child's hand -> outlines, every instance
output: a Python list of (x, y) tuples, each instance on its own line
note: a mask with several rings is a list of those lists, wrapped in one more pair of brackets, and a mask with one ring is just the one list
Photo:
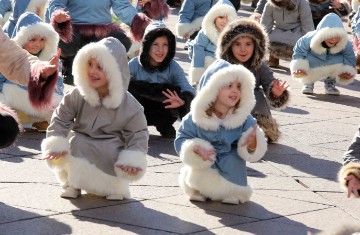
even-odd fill
[(147, 3), (151, 1), (152, 0), (139, 0), (138, 3), (139, 5), (143, 6)]
[(47, 63), (48, 62), (40, 62), (38, 63), (43, 63), (44, 67), (43, 67), (41, 72), (40, 75), (41, 79), (44, 80), (41, 85), (43, 85), (48, 77), (49, 77), (58, 71), (58, 65), (61, 52), (61, 49), (59, 48), (56, 55)]
[(187, 40), (188, 38), (189, 40), (189, 35), (190, 34), (186, 33), (183, 35), (183, 39)]
[(167, 89), (167, 93), (164, 91), (161, 92), (169, 99), (167, 99), (162, 103), (170, 103), (170, 104), (165, 106), (166, 109), (171, 108), (177, 108), (185, 104), (185, 103), (178, 95), (175, 90), (172, 92), (171, 90)]
[(42, 159), (47, 160), (55, 160), (59, 158), (65, 157), (69, 154), (68, 153), (67, 151), (63, 151), (61, 152), (52, 152), (47, 155)]
[(205, 161), (207, 161), (214, 162), (213, 158), (209, 157), (212, 155), (216, 154), (216, 153), (215, 149), (208, 150), (203, 148), (198, 145), (196, 145), (193, 150), (196, 154), (197, 154)]
[(354, 75), (349, 74), (351, 73), (345, 72), (340, 74), (339, 73), (339, 77), (342, 79), (348, 80), (354, 77), (352, 76)]
[(339, 0), (331, 0), (330, 3), (331, 7), (335, 9), (340, 8), (342, 5)]
[(347, 197), (349, 198), (353, 192), (356, 198), (359, 198), (360, 196), (358, 190), (360, 190), (360, 181), (356, 176), (352, 175), (347, 175), (349, 176), (345, 177), (345, 180), (348, 181), (348, 192)]
[(275, 80), (274, 83), (274, 85), (271, 91), (275, 97), (280, 97), (283, 93), (289, 86), (290, 85), (286, 85), (286, 81), (285, 81), (281, 84), (280, 80)]
[(118, 169), (119, 168), (126, 173), (130, 175), (135, 175), (139, 172), (143, 170), (142, 169), (137, 167), (130, 166), (130, 165), (117, 164), (115, 165)]
[(293, 75), (298, 78), (299, 78), (303, 77), (307, 75), (305, 71), (301, 70), (296, 70), (298, 71), (293, 72)]
[(58, 11), (54, 13), (52, 17), (53, 17), (54, 21), (57, 23), (63, 23), (67, 21), (70, 21), (71, 19), (70, 15), (66, 12)]
[(255, 149), (256, 147), (256, 133), (258, 126), (256, 125), (255, 124), (252, 130), (248, 135), (245, 141), (241, 146), (242, 147), (246, 146), (251, 149)]

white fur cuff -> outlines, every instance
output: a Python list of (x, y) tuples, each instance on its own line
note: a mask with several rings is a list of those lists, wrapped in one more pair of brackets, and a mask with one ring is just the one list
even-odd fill
[[(199, 146), (207, 150), (211, 150), (215, 148), (209, 142), (199, 138), (195, 138), (193, 139), (187, 140), (182, 144), (180, 153), (180, 157), (184, 164), (185, 164), (191, 167), (201, 169), (208, 168), (214, 163), (210, 161), (204, 161), (201, 156), (200, 156), (194, 152), (194, 148), (195, 146)], [(216, 154), (215, 154), (210, 157), (215, 161)]]
[(201, 28), (202, 22), (204, 17), (201, 17), (197, 18), (190, 23), (177, 23), (176, 26), (176, 35), (180, 38), (184, 38), (182, 37), (186, 34), (188, 34), (189, 37), (190, 36), (195, 32), (200, 30)]
[(256, 137), (257, 145), (255, 150), (253, 153), (249, 153), (247, 147), (248, 146), (242, 146), (244, 143), (249, 134), (252, 130), (251, 126), (248, 130), (246, 130), (240, 139), (238, 143), (238, 147), (237, 151), (239, 156), (246, 161), (253, 162), (259, 161), (264, 155), (266, 153), (267, 149), (267, 144), (266, 140), (265, 135), (261, 128), (258, 127), (256, 131)]
[[(344, 85), (351, 84), (349, 83), (353, 82), (357, 73), (356, 69), (353, 67), (348, 65), (344, 65), (342, 66), (341, 66), (337, 73), (336, 80), (336, 82)], [(350, 79), (344, 79), (339, 77), (339, 75), (342, 73), (349, 73), (354, 76)]]
[(41, 146), (42, 156), (45, 157), (50, 153), (56, 152), (60, 152), (67, 151), (69, 155), (71, 154), (70, 151), (70, 145), (68, 139), (64, 137), (58, 136), (51, 136), (47, 138), (46, 138), (42, 141)]
[(189, 76), (190, 84), (193, 85), (199, 83), (201, 77), (205, 71), (205, 68), (200, 68), (190, 67)]
[(126, 173), (119, 168), (115, 166), (115, 171), (117, 175), (126, 179), (126, 180), (133, 181), (140, 180), (138, 179), (142, 178), (146, 171), (147, 166), (147, 162), (146, 155), (144, 152), (131, 150), (124, 150), (120, 152), (117, 162), (114, 164), (116, 165), (120, 164), (125, 166), (129, 166), (136, 167), (142, 169), (135, 175), (130, 175)]
[(307, 76), (301, 77), (297, 78), (299, 77), (294, 76), (293, 72), (300, 70), (304, 71), (308, 76), (310, 68), (309, 63), (309, 61), (304, 59), (299, 59), (297, 60), (292, 60), (290, 64), (291, 76), (295, 79), (300, 79), (307, 77)]

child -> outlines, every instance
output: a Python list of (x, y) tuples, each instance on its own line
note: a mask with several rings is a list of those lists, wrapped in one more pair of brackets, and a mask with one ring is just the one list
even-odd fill
[(347, 196), (350, 197), (351, 195), (357, 198), (360, 198), (360, 128), (359, 128), (352, 141), (348, 149), (345, 153), (343, 157), (343, 164), (344, 166), (340, 169), (338, 177), (340, 183), (343, 189), (347, 191)]
[(45, 11), (47, 7), (47, 0), (12, 0), (11, 7), (12, 5), (11, 13), (8, 20), (5, 24), (3, 28), (4, 28), (4, 32), (8, 34), (9, 37), (12, 37), (13, 32), (19, 18), (23, 13), (27, 12), (31, 12), (37, 15), (43, 20), (44, 20), (45, 15)]
[[(41, 144), (42, 154), (48, 165), (54, 172), (63, 188), (62, 198), (78, 198), (81, 189), (93, 194), (104, 196), (109, 200), (122, 200), (130, 197), (129, 182), (139, 179), (144, 175), (146, 168), (146, 155), (148, 147), (148, 134), (145, 117), (141, 106), (127, 91), (130, 76), (128, 67), (125, 47), (117, 39), (109, 37), (95, 43), (91, 43), (83, 47), (78, 53), (74, 60), (74, 76), (76, 87), (64, 96), (63, 100), (54, 113), (46, 137)], [(72, 132), (70, 140), (67, 136)]]
[(183, 119), (175, 141), (175, 148), (185, 166), (181, 170), (179, 180), (180, 186), (192, 201), (205, 201), (207, 197), (213, 200), (219, 200), (225, 203), (234, 204), (243, 203), (249, 200), (253, 189), (248, 185), (245, 161), (255, 162), (261, 159), (267, 150), (267, 146), (264, 134), (261, 129), (257, 128), (256, 121), (250, 114), (255, 104), (255, 99), (253, 91), (255, 80), (251, 72), (240, 65), (233, 65), (223, 60), (216, 60), (207, 70), (200, 81), (197, 94), (192, 103), (190, 113)]
[(279, 58), (290, 61), (293, 53), (293, 48), (298, 39), (310, 31), (314, 30), (309, 3), (305, 0), (269, 0), (265, 6), (260, 22), (265, 27), (265, 31), (269, 34), (270, 44), (269, 50), (270, 48), (269, 66), (275, 68), (279, 66)]
[[(45, 23), (36, 15), (34, 13), (26, 12), (20, 16), (16, 26), (13, 32), (13, 39), (18, 45), (26, 50), (31, 54), (36, 56), (43, 61), (49, 61), (56, 53), (59, 39), (58, 35), (51, 26)], [(55, 88), (55, 92), (50, 96), (51, 100), (51, 104), (41, 109), (34, 108), (30, 103), (27, 86), (21, 86), (5, 79), (2, 89), (5, 101), (5, 103), (17, 111), (21, 124), (29, 124), (33, 123), (33, 128), (41, 131), (46, 130), (53, 111), (59, 104), (63, 96), (63, 85), (62, 78), (59, 77)], [(6, 78), (2, 75), (3, 78)]]
[(355, 56), (350, 41), (349, 43), (347, 32), (344, 28), (340, 17), (333, 13), (330, 13), (322, 19), (317, 27), (314, 31), (310, 32), (299, 39), (294, 48), (294, 54), (290, 66), (293, 78), (301, 80), (304, 84), (302, 91), (303, 94), (313, 94), (314, 82), (317, 81), (324, 80), (325, 86), (325, 93), (329, 95), (339, 95), (340, 91), (335, 87), (335, 83), (348, 84), (352, 82), (356, 74), (355, 65)]
[(319, 23), (322, 19), (323, 17), (329, 13), (334, 13), (338, 15), (339, 17), (346, 16), (350, 13), (350, 4), (346, 1), (348, 0), (308, 0), (311, 9), (312, 17), (314, 24), (315, 29)]
[(131, 45), (131, 41), (126, 35), (122, 27), (118, 24), (112, 22), (111, 11), (124, 23), (130, 26), (130, 31), (135, 41), (141, 41), (144, 30), (151, 20), (142, 13), (138, 13), (136, 9), (132, 6), (128, 0), (69, 0), (65, 1), (61, 0), (51, 0), (47, 12), (47, 19), (59, 34), (60, 38), (59, 46), (62, 50), (61, 58), (63, 63), (63, 76), (66, 84), (73, 85), (72, 66), (74, 58), (78, 50), (88, 43), (98, 41), (106, 37), (116, 37), (125, 47), (127, 51)]
[(259, 125), (264, 131), (267, 137), (269, 142), (277, 142), (280, 137), (280, 132), (276, 121), (271, 114), (270, 108), (277, 109), (282, 109), (286, 107), (289, 101), (290, 94), (284, 81), (281, 85), (280, 81), (275, 79), (272, 71), (269, 67), (267, 62), (264, 62), (268, 43), (268, 36), (260, 24), (255, 21), (247, 19), (242, 19), (231, 22), (223, 31), (220, 35), (219, 43), (217, 49), (217, 56), (233, 64), (242, 64), (254, 74), (256, 80), (254, 94), (255, 92), (256, 104), (251, 113), (256, 118)]
[(189, 77), (190, 83), (194, 85), (198, 83), (202, 75), (208, 66), (215, 60), (215, 56), (216, 46), (220, 33), (229, 21), (230, 22), (236, 18), (237, 14), (232, 4), (227, 0), (219, 0), (210, 10), (205, 16), (202, 24), (202, 28), (199, 32), (195, 39), (189, 43), (189, 55), (192, 60), (189, 73)]
[(163, 138), (174, 138), (176, 133), (173, 124), (179, 117), (181, 118), (190, 111), (190, 104), (195, 94), (195, 89), (189, 83), (185, 75), (183, 70), (177, 62), (173, 59), (175, 54), (176, 46), (175, 36), (170, 30), (166, 28), (164, 23), (160, 21), (153, 21), (145, 30), (140, 56), (133, 58), (129, 63), (131, 80), (129, 88), (129, 91), (143, 106), (148, 125), (154, 125)]

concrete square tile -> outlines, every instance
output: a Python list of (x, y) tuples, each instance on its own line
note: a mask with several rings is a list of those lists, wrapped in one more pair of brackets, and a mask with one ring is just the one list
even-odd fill
[(299, 182), (307, 187), (311, 190), (315, 192), (342, 192), (341, 188), (339, 183), (333, 179), (316, 178), (296, 177), (295, 177)]

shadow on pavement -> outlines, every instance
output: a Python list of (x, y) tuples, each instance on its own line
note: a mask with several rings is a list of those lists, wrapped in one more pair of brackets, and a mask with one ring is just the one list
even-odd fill
[(344, 105), (357, 108), (360, 108), (360, 98), (358, 97), (342, 94), (339, 96), (334, 96), (323, 94), (314, 94), (310, 96), (307, 97), (314, 100), (315, 100), (332, 103)]
[(285, 109), (281, 110), (282, 112), (286, 113), (290, 113), (304, 115), (308, 115), (309, 113), (308, 111), (292, 107), (286, 107)]

